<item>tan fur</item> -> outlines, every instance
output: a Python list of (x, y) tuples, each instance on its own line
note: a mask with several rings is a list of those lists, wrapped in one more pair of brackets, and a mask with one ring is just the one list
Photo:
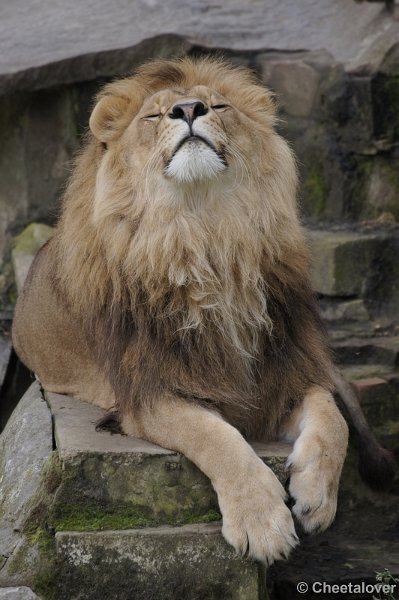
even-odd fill
[[(238, 549), (267, 562), (287, 554), (296, 541), (292, 518), (283, 502), (284, 492), (275, 477), (258, 459), (240, 434), (265, 439), (296, 431), (292, 465), (306, 464), (316, 434), (331, 458), (320, 463), (329, 492), (316, 508), (295, 479), (291, 490), (299, 506), (310, 503), (313, 521), (296, 511), (309, 530), (327, 527), (335, 513), (337, 484), (344, 454), (332, 451), (330, 440), (339, 438), (345, 447), (346, 428), (331, 398), (331, 362), (309, 282), (309, 255), (297, 214), (295, 161), (288, 146), (274, 130), (275, 110), (271, 94), (257, 83), (250, 71), (212, 60), (155, 61), (143, 66), (134, 76), (108, 85), (100, 94), (90, 120), (90, 131), (68, 187), (57, 233), (38, 258), (17, 307), (13, 338), (19, 353), (48, 389), (67, 393), (117, 410), (124, 430), (184, 453), (210, 477), (218, 495), (224, 519), (224, 537)], [(187, 103), (200, 111), (193, 122), (179, 116)], [(309, 405), (300, 428), (293, 425), (295, 417)]]

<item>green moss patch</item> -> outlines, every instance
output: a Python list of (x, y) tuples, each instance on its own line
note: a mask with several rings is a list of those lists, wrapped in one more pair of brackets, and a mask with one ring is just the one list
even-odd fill
[(320, 217), (323, 213), (325, 209), (326, 185), (322, 173), (322, 169), (319, 165), (313, 164), (310, 167), (306, 176), (305, 177), (303, 185), (303, 203), (307, 214), (312, 217)]
[(24, 229), (22, 233), (15, 238), (14, 243), (14, 253), (23, 254), (34, 255), (45, 242), (53, 236), (54, 232), (53, 228), (44, 224), (36, 223), (32, 223)]
[(148, 510), (144, 507), (134, 507), (127, 505), (117, 505), (112, 507), (83, 503), (79, 505), (64, 504), (56, 506), (50, 517), (50, 525), (56, 531), (87, 531), (127, 529), (158, 526), (163, 524), (178, 525), (200, 523), (206, 523), (221, 520), (221, 515), (217, 511), (211, 510), (201, 516), (186, 512), (175, 518), (165, 516), (157, 518), (150, 516)]

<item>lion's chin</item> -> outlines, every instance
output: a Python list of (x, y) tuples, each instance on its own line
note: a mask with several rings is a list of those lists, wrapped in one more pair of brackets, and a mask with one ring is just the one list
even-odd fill
[(179, 182), (192, 182), (211, 179), (215, 177), (227, 168), (226, 160), (205, 143), (189, 140), (177, 150), (167, 165), (164, 172), (165, 176), (173, 178)]

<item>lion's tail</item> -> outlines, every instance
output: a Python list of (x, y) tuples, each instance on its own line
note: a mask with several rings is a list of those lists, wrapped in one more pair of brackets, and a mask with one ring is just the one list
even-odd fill
[(374, 434), (371, 430), (367, 422), (361, 407), (357, 393), (352, 385), (346, 381), (340, 372), (336, 369), (333, 374), (333, 377), (336, 388), (348, 412), (356, 434), (358, 444), (359, 458), (359, 472), (362, 479), (370, 488), (376, 491), (384, 491), (389, 488), (394, 478), (396, 465), (393, 453), (380, 445)]

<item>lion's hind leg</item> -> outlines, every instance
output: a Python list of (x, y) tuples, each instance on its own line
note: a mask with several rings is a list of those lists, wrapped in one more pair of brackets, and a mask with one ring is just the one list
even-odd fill
[(283, 426), (280, 433), (281, 438), (287, 441), (295, 442), (293, 450), (288, 458), (287, 465), (290, 471), (289, 493), (295, 502), (292, 510), (306, 532), (313, 533), (325, 530), (333, 521), (336, 511), (339, 480), (346, 453), (348, 438), (348, 428), (330, 393), (319, 386), (314, 386), (309, 389), (302, 402), (291, 414)]

